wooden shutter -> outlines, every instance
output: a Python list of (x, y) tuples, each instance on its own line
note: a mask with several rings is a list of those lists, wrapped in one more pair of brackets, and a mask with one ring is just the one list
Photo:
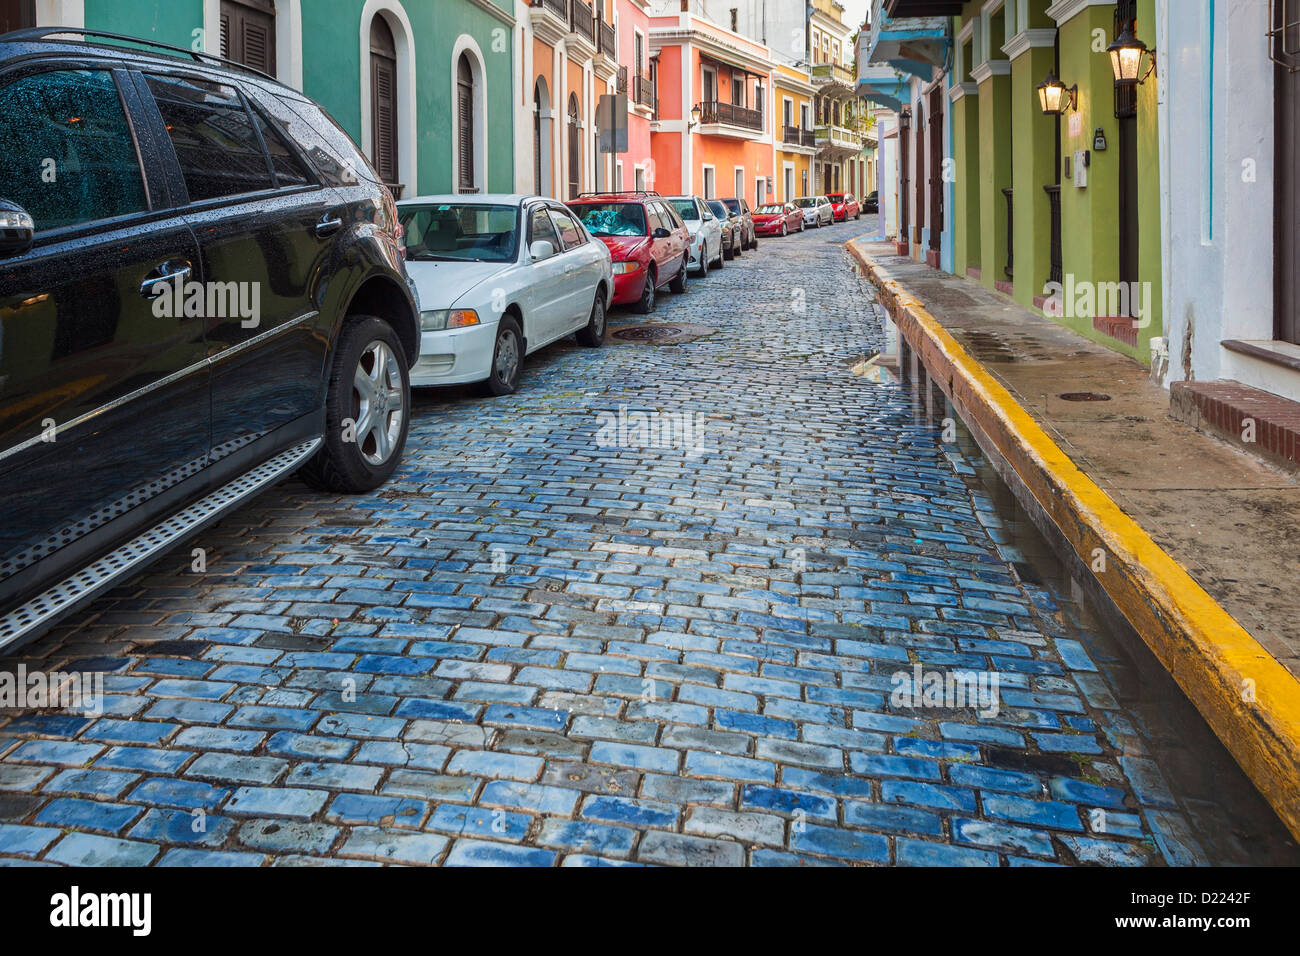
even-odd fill
[(372, 161), (384, 184), (398, 185), (398, 145), (396, 45), (391, 31), (381, 16), (375, 16), (371, 25), (371, 64)]
[(35, 26), (34, 7), (34, 0), (0, 0), (0, 33), (5, 33), (11, 31)]
[(222, 0), (220, 18), (222, 56), (272, 76), (276, 75), (276, 59), (275, 8), (272, 0)]
[(476, 191), (474, 141), (474, 90), (472, 69), (463, 53), (458, 68), (457, 110), (458, 146), (457, 168), (458, 172), (458, 190), (464, 192)]

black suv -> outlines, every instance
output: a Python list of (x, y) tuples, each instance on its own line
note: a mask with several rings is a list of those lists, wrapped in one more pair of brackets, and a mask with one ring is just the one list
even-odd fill
[(319, 106), (269, 77), (219, 58), (108, 34), (39, 28), (0, 35), (0, 649), (21, 641), (294, 470), (318, 489), (349, 493), (373, 490), (391, 475), (403, 453), (410, 417), (409, 368), (418, 357), (418, 306), (404, 266), (396, 204), (370, 165)]

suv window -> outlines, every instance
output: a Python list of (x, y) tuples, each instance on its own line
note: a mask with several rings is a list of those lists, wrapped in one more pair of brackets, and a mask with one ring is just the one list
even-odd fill
[(306, 186), (312, 183), (312, 178), (297, 154), (288, 144), (281, 132), (254, 107), (252, 112), (272, 163), (278, 187)]
[(131, 131), (114, 80), (108, 71), (58, 70), (26, 76), (0, 88), (0, 181), (6, 198), (18, 203), (33, 217), (38, 232), (147, 210), (148, 203)]
[(230, 86), (196, 78), (152, 75), (145, 77), (167, 127), (192, 202), (256, 192), (273, 188), (270, 169), (251, 118), (237, 92)]
[(549, 213), (555, 224), (566, 251), (581, 245), (586, 241), (581, 230), (573, 218), (566, 213), (555, 209), (550, 209)]

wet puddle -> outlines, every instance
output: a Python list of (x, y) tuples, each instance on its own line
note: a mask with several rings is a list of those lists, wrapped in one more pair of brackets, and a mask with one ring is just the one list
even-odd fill
[[(1166, 858), (1180, 864), (1242, 865), (1300, 865), (1300, 849), (1266, 802), (1151, 651), (1093, 582), (1077, 579), (975, 441), (947, 399), (880, 309), (887, 346), (870, 364), (865, 380), (896, 383), (909, 394), (915, 422), (929, 425), (944, 454), (967, 483), (979, 515), (1003, 557), (1014, 569), (1048, 620), (1055, 619), (1051, 637), (1080, 641), (1096, 664), (1118, 709), (1109, 709), (1110, 741), (1121, 753), (1154, 761), (1174, 798), (1164, 825), (1202, 853), (1189, 856), (1162, 846)], [(1170, 819), (1183, 818), (1170, 828)]]

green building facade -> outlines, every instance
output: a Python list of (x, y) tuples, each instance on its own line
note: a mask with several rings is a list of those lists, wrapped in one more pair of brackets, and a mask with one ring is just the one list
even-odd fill
[(58, 24), (149, 39), (186, 48), (222, 53), (266, 70), (321, 103), (375, 163), (386, 180), (401, 187), (404, 196), (465, 191), (513, 192), (514, 184), (512, 89), (515, 23), (512, 0), (56, 0)]
[[(1127, 94), (1118, 92), (1107, 48), (1115, 38), (1121, 20), (1135, 18), (1137, 36), (1153, 45), (1155, 0), (1128, 0), (1118, 3), (1093, 0), (969, 0), (953, 23), (954, 44), (950, 88), (954, 185), (954, 272), (1013, 297), (1018, 304), (1039, 310), (1084, 336), (1148, 363), (1151, 339), (1162, 335), (1161, 231), (1156, 74)], [(1062, 116), (1044, 114), (1037, 90), (1051, 72), (1075, 93)]]

